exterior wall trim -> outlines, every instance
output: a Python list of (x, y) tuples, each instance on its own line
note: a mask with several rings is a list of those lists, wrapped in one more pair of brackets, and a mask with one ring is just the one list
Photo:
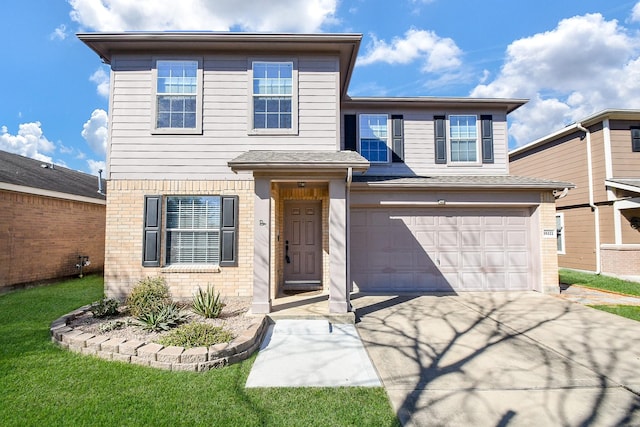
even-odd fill
[(48, 190), (38, 188), (5, 183), (0, 182), (0, 190), (4, 190), (35, 195), (55, 198), (102, 205), (106, 205), (106, 200), (76, 195)]

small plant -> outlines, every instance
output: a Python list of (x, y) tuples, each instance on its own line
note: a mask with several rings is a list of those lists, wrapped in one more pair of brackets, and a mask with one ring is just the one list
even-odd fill
[(107, 322), (99, 326), (99, 331), (102, 333), (110, 332), (111, 331), (121, 329), (129, 325), (130, 323), (129, 321), (117, 320), (114, 320)]
[(143, 280), (139, 281), (137, 285), (133, 288), (127, 299), (126, 303), (129, 309), (130, 314), (134, 317), (138, 317), (144, 314), (148, 314), (152, 312), (158, 313), (164, 307), (171, 304), (169, 289), (162, 277), (148, 277)]
[(233, 339), (233, 335), (228, 331), (221, 327), (203, 323), (189, 323), (180, 326), (159, 340), (159, 343), (165, 346), (181, 346), (186, 348), (204, 346), (209, 346), (225, 342), (229, 342)]
[(187, 320), (187, 314), (182, 311), (175, 303), (169, 303), (155, 310), (150, 310), (143, 313), (136, 317), (136, 323), (145, 330), (158, 332), (156, 331), (168, 330)]
[(98, 318), (102, 318), (110, 316), (114, 316), (119, 314), (118, 308), (120, 304), (118, 300), (111, 298), (104, 298), (94, 302), (89, 309), (94, 317)]
[(194, 312), (206, 318), (215, 318), (219, 317), (225, 304), (221, 300), (220, 293), (215, 294), (213, 285), (209, 285), (206, 291), (204, 291), (199, 287), (193, 298), (192, 308)]

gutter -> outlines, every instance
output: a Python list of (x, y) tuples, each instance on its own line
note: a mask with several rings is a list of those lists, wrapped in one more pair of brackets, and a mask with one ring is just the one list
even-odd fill
[(601, 274), (600, 236), (599, 209), (594, 200), (593, 175), (593, 167), (591, 149), (591, 134), (589, 130), (582, 125), (582, 123), (577, 123), (576, 128), (586, 133), (587, 162), (588, 170), (587, 168), (588, 175), (589, 205), (594, 215), (595, 246), (596, 262), (596, 274)]

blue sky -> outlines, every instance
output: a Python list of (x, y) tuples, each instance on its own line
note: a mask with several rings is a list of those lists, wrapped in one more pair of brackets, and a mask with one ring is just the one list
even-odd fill
[(590, 0), (394, 0), (181, 0), (27, 0), (2, 2), (3, 24), (0, 29), (0, 149), (92, 173), (104, 167), (108, 110), (109, 71), (99, 58), (75, 37), (76, 32), (100, 31), (183, 30), (293, 32), (356, 32), (364, 35), (349, 94), (360, 96), (457, 96), (527, 98), (530, 102), (510, 116), (510, 148), (522, 145), (605, 108), (640, 109), (640, 3), (634, 1)]

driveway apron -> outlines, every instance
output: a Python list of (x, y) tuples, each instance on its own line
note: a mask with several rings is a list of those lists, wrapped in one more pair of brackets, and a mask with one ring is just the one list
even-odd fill
[(551, 296), (530, 292), (518, 293), (466, 293), (458, 295), (355, 296), (352, 300), (359, 318), (358, 330), (401, 422), (409, 426), (529, 426), (533, 425), (586, 426), (640, 425), (640, 323)]

